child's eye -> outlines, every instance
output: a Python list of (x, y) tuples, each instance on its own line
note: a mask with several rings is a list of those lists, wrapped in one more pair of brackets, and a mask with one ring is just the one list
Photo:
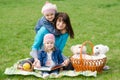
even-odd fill
[(53, 44), (53, 42), (50, 43)]
[(48, 42), (47, 44), (49, 44)]
[(50, 15), (45, 15), (48, 16)]
[(51, 13), (51, 16), (55, 14)]

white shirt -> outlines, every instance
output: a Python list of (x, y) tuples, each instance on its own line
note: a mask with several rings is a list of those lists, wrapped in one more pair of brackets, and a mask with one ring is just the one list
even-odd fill
[(46, 66), (50, 66), (51, 67), (55, 65), (55, 64), (52, 59), (52, 52), (48, 52), (50, 53), (47, 53), (47, 57)]

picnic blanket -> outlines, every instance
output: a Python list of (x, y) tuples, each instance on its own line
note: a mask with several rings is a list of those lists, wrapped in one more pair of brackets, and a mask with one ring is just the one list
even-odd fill
[[(20, 70), (21, 69), (17, 69), (17, 66), (20, 61), (28, 59), (27, 57), (26, 59), (22, 59), (20, 60), (12, 66), (5, 69), (5, 70), (4, 74), (9, 75), (25, 75), (23, 76), (29, 75), (33, 75), (37, 77), (43, 78), (41, 74), (41, 71), (37, 70), (32, 71), (32, 72)], [(91, 76), (96, 77), (97, 75), (97, 71), (91, 72), (93, 71), (87, 71), (77, 72), (73, 70), (68, 70), (70, 71), (62, 71), (56, 76), (49, 76), (49, 78), (60, 78), (64, 76), (66, 76), (73, 77), (82, 75), (83, 76), (88, 76), (86, 77)]]

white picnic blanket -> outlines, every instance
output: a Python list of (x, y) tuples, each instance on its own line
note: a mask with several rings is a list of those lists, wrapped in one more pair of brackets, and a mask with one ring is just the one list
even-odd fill
[[(23, 76), (29, 75), (33, 75), (37, 77), (43, 78), (41, 74), (41, 71), (35, 70), (33, 72), (25, 71), (17, 69), (17, 64), (22, 60), (20, 60), (12, 66), (8, 68), (6, 68), (4, 74), (9, 75), (25, 75)], [(97, 75), (97, 71), (91, 72), (93, 71), (87, 71), (77, 72), (73, 70), (68, 70), (70, 71), (62, 71), (56, 76), (49, 76), (49, 78), (59, 78), (65, 76), (73, 77), (82, 75), (83, 76), (91, 76), (96, 77)], [(26, 59), (21, 59), (24, 60)]]

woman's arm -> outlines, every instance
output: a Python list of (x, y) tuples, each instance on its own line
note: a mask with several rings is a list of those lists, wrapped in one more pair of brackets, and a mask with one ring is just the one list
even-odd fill
[(34, 42), (32, 46), (32, 50), (37, 50), (41, 49), (41, 48), (43, 44), (43, 39), (45, 34), (49, 33), (47, 29), (45, 27), (41, 27), (41, 28), (38, 32), (35, 37)]
[(32, 52), (31, 50), (30, 55), (34, 58), (38, 57), (37, 56), (38, 50), (41, 49), (41, 48), (43, 44), (43, 39), (45, 34), (49, 33), (47, 29), (45, 27), (41, 27), (37, 34), (36, 34), (33, 45), (32, 46)]

